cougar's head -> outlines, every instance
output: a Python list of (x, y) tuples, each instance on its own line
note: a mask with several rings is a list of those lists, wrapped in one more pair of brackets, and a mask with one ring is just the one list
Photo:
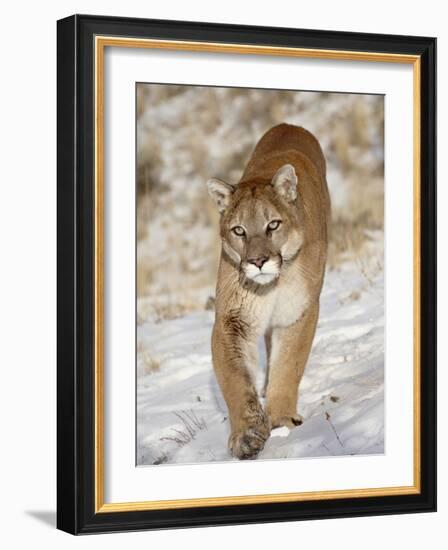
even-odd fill
[(303, 232), (301, 228), (301, 216), (297, 201), (297, 178), (293, 165), (286, 164), (279, 169), (271, 180), (257, 181), (242, 181), (236, 186), (214, 178), (208, 181), (209, 193), (221, 214), (220, 229), (223, 249), (229, 260), (237, 266), (245, 277), (261, 285), (269, 284), (277, 279), (285, 265), (295, 257), (303, 243)]

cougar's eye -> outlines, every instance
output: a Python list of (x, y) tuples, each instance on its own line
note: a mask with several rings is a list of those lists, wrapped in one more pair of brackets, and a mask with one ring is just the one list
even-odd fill
[(269, 231), (273, 231), (277, 229), (278, 229), (281, 224), (281, 221), (279, 220), (273, 220), (268, 224), (267, 228)]
[(245, 231), (243, 227), (241, 226), (236, 226), (232, 228), (232, 231), (235, 235), (240, 236), (240, 237), (245, 235)]

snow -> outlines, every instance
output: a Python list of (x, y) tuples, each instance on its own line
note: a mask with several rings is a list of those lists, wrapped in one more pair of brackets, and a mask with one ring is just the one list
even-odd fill
[[(300, 387), (298, 411), (304, 418), (303, 424), (291, 430), (281, 428), (273, 431), (258, 459), (322, 457), (329, 456), (379, 454), (384, 452), (384, 300), (383, 269), (373, 260), (368, 266), (352, 261), (343, 263), (336, 269), (327, 272), (321, 299), (321, 311), (312, 351)], [(137, 465), (191, 463), (234, 460), (228, 452), (229, 425), (226, 406), (214, 375), (211, 358), (210, 341), (214, 318), (214, 311), (195, 311), (173, 319), (163, 320), (148, 319), (138, 324), (137, 377)], [(261, 362), (256, 385), (261, 390), (264, 374), (264, 355), (260, 340)], [(375, 249), (382, 244), (382, 232), (372, 243)]]

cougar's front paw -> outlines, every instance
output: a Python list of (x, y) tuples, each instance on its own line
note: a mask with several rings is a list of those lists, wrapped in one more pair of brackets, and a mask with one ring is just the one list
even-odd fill
[(289, 415), (271, 415), (270, 418), (272, 429), (280, 427), (285, 426), (289, 428), (293, 428), (299, 426), (303, 423), (303, 417), (298, 414), (293, 414)]
[(266, 418), (265, 423), (249, 426), (246, 428), (231, 434), (229, 441), (229, 447), (232, 455), (239, 459), (252, 459), (256, 457), (263, 448), (270, 434), (270, 429)]
[(255, 458), (262, 449), (270, 434), (270, 425), (268, 416), (264, 411), (256, 397), (253, 396), (248, 398), (238, 422), (233, 425), (233, 429), (229, 439), (229, 448), (232, 455), (237, 458), (242, 459), (248, 459)]

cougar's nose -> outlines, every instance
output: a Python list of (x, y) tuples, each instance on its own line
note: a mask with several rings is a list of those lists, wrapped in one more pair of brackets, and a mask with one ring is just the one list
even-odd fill
[(264, 255), (256, 258), (248, 258), (247, 262), (257, 266), (260, 270), (261, 269), (265, 262), (268, 261), (269, 257)]

